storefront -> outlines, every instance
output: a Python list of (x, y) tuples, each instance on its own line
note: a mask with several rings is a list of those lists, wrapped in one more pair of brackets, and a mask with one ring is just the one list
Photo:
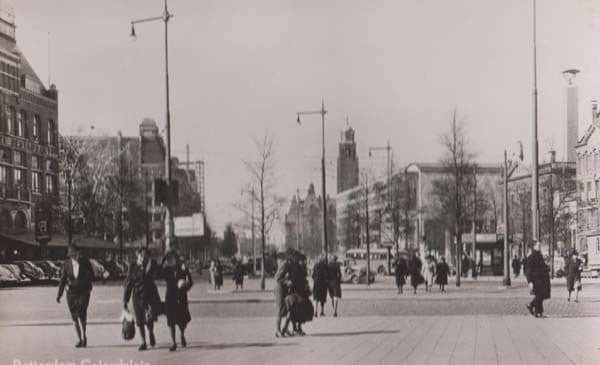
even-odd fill
[[(479, 270), (479, 274), (485, 276), (499, 276), (503, 275), (503, 261), (504, 257), (503, 250), (503, 235), (497, 234), (478, 234), (476, 236), (476, 253), (475, 257)], [(472, 234), (463, 234), (463, 243), (465, 247), (465, 251), (470, 255), (472, 248), (473, 237)]]

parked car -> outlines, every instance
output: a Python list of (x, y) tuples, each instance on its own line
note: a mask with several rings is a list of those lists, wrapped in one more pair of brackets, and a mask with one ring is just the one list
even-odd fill
[(31, 279), (26, 276), (19, 268), (16, 264), (4, 264), (3, 266), (7, 269), (18, 279), (20, 285), (21, 284), (29, 284), (31, 283)]
[(30, 261), (21, 261), (13, 263), (18, 266), (21, 272), (31, 279), (32, 282), (39, 282), (48, 280), (48, 276), (44, 272), (43, 270), (35, 265)]
[(42, 269), (49, 280), (53, 281), (57, 281), (60, 280), (61, 270), (60, 268), (55, 265), (50, 261), (45, 261), (41, 260), (43, 261), (34, 261), (33, 263), (38, 267)]
[(7, 268), (3, 266), (5, 265), (0, 265), (0, 286), (11, 286), (16, 285), (19, 283), (19, 279)]
[(125, 275), (125, 274), (118, 266), (115, 261), (102, 260), (100, 262), (108, 273), (109, 274), (107, 278), (113, 280), (122, 279)]
[[(342, 283), (346, 283), (359, 284), (366, 283), (367, 274), (366, 276), (367, 269), (366, 266), (343, 266), (342, 269)], [(369, 276), (369, 283), (374, 283), (376, 274), (372, 269)]]
[(108, 279), (109, 275), (110, 275), (108, 271), (104, 268), (104, 266), (99, 263), (96, 259), (89, 259), (90, 262), (94, 271), (94, 275), (96, 280), (104, 280)]

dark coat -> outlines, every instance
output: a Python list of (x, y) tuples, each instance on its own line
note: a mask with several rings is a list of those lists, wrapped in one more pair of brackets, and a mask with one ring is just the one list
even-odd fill
[(128, 304), (130, 297), (132, 300), (137, 324), (142, 325), (146, 323), (146, 312), (151, 309), (154, 322), (158, 315), (163, 313), (164, 309), (155, 281), (160, 271), (159, 267), (155, 260), (148, 260), (141, 266), (135, 263), (130, 266), (124, 285), (125, 287), (123, 298), (123, 303)]
[(328, 289), (330, 296), (334, 297), (341, 298), (342, 294), (341, 285), (342, 277), (340, 264), (337, 262), (329, 262), (327, 266), (327, 273)]
[(396, 283), (397, 286), (404, 285), (406, 282), (405, 278), (408, 274), (408, 265), (406, 259), (402, 257), (400, 257), (394, 261), (394, 271)]
[(448, 283), (449, 268), (448, 264), (444, 262), (441, 262), (437, 264), (436, 271), (436, 276), (435, 283), (439, 285), (447, 285)]
[(415, 256), (410, 259), (408, 266), (408, 269), (411, 276), (411, 285), (415, 288), (420, 284), (424, 282), (424, 279), (421, 273), (422, 267), (422, 263), (420, 259), (416, 256)]
[[(191, 320), (191, 316), (189, 310), (187, 293), (193, 285), (193, 281), (190, 272), (184, 264), (180, 264), (176, 267), (169, 267), (167, 266), (163, 268), (163, 273), (166, 285), (165, 304), (165, 313), (167, 317), (167, 322), (168, 326), (172, 326), (177, 325), (184, 328)], [(179, 280), (185, 280), (185, 285), (181, 288), (178, 287)]]
[(328, 286), (327, 277), (327, 267), (324, 261), (319, 261), (314, 265), (312, 274), (313, 282), (313, 299), (318, 302), (326, 302), (327, 296), (327, 290)]
[(79, 268), (78, 276), (75, 277), (73, 269), (72, 259), (70, 257), (64, 261), (58, 291), (58, 297), (62, 297), (65, 287), (68, 287), (68, 291), (72, 293), (89, 293), (92, 289), (92, 282), (94, 279), (94, 273), (93, 268), (90, 262), (87, 258), (82, 257), (78, 260)]
[(234, 267), (232, 279), (236, 284), (237, 285), (243, 285), (244, 277), (244, 271), (243, 267), (240, 263), (236, 263), (235, 267)]
[(575, 259), (574, 260), (571, 256), (567, 261), (565, 266), (567, 286), (567, 291), (573, 291), (575, 288), (575, 283), (581, 280), (581, 275), (583, 263), (579, 258)]
[(549, 270), (541, 253), (534, 250), (532, 254), (527, 259), (527, 279), (528, 283), (533, 283), (533, 290), (535, 295), (543, 298), (544, 299), (550, 299), (551, 293)]

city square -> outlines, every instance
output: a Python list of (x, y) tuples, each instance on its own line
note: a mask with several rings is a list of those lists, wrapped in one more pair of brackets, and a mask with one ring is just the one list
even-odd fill
[(128, 0), (81, 1), (0, 0), (0, 363), (36, 365), (143, 365), (172, 363), (249, 364), (600, 364), (600, 210), (600, 54), (595, 46), (600, 32), (600, 4), (590, 0), (415, 1), (305, 0)]

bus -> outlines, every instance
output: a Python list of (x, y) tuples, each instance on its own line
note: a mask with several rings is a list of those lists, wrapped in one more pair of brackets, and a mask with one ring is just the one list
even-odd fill
[[(380, 274), (387, 274), (388, 258), (388, 250), (386, 249), (376, 248), (378, 249), (370, 249), (370, 269)], [(367, 266), (367, 252), (366, 248), (361, 248), (359, 249), (350, 249), (346, 251), (346, 265), (353, 266)]]

